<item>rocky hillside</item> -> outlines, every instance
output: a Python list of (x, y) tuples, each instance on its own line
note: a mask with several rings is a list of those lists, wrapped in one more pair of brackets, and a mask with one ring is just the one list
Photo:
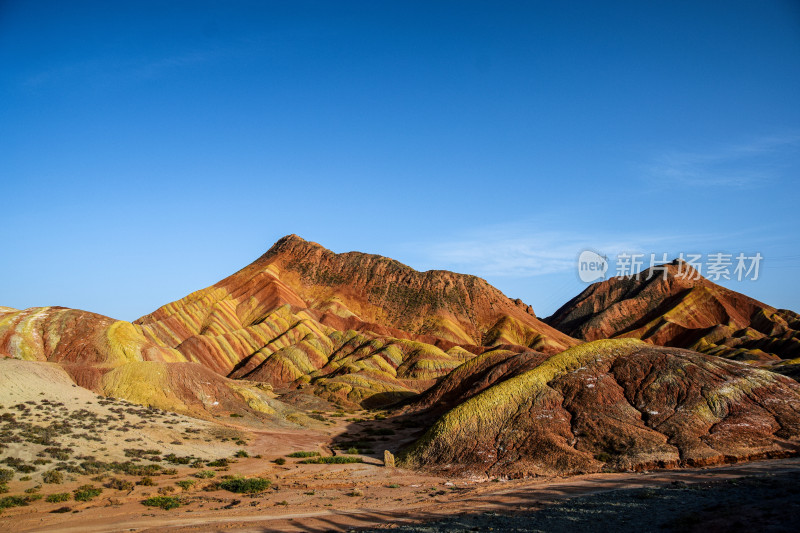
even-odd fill
[[(24, 359), (62, 363), (78, 381), (100, 392), (109, 370), (136, 362), (137, 376), (187, 373), (175, 363), (194, 363), (216, 375), (281, 389), (308, 388), (322, 397), (345, 406), (382, 406), (424, 391), (466, 360), (494, 347), (504, 346), (517, 351), (532, 349), (554, 354), (579, 342), (538, 320), (528, 305), (508, 298), (480, 278), (443, 271), (420, 272), (385, 257), (354, 252), (338, 254), (293, 235), (282, 238), (254, 263), (214, 285), (166, 305), (132, 323), (73, 309), (39, 308), (22, 311), (0, 309), (0, 354)], [(165, 370), (151, 373), (158, 365)]]
[(634, 339), (593, 341), (551, 357), (533, 369), (493, 385), (448, 411), (415, 443), (399, 457), (405, 466), (465, 474), (472, 473), (513, 476), (567, 474), (618, 469), (711, 465), (729, 461), (794, 454), (800, 451), (800, 384), (788, 378), (744, 364), (686, 350), (653, 346)]
[(420, 272), (389, 258), (356, 252), (338, 254), (291, 234), (279, 240), (270, 250), (252, 264), (212, 286), (164, 306), (133, 323), (150, 342), (179, 352), (190, 361), (198, 362), (225, 376), (267, 382), (277, 388), (310, 386), (323, 397), (352, 404), (367, 405), (392, 402), (428, 388), (462, 362), (494, 346), (507, 345), (519, 350), (532, 348), (554, 354), (579, 342), (540, 321), (529, 307), (518, 300), (512, 300), (480, 278), (443, 271)]
[[(265, 254), (249, 266), (214, 285), (163, 307), (136, 321), (149, 335), (175, 348), (193, 336), (233, 331), (259, 323), (280, 305), (289, 304), (294, 311), (307, 309), (321, 323), (339, 330), (354, 329), (379, 335), (413, 336), (422, 341), (479, 346), (505, 343), (522, 345), (553, 353), (576, 344), (575, 340), (539, 321), (530, 307), (519, 300), (511, 300), (481, 278), (444, 271), (419, 272), (394, 260), (380, 256), (355, 252), (336, 254), (315, 243), (291, 235), (281, 239)], [(203, 357), (200, 347), (182, 346), (182, 351)]]
[(646, 270), (637, 277), (617, 277), (593, 284), (546, 319), (549, 324), (570, 335), (587, 341), (618, 337), (638, 338), (658, 345), (688, 348), (706, 353), (786, 370), (800, 357), (800, 317), (794, 312), (775, 309), (763, 303), (709, 281), (687, 265), (677, 261), (666, 266), (666, 278), (660, 270)]

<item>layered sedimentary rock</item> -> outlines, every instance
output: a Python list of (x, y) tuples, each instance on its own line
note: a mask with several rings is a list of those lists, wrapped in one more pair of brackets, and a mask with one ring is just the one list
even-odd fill
[(98, 388), (107, 369), (127, 363), (197, 363), (221, 376), (268, 384), (276, 388), (310, 387), (321, 396), (346, 406), (384, 405), (423, 391), (464, 361), (494, 346), (509, 346), (518, 351), (533, 348), (553, 354), (579, 342), (539, 321), (529, 307), (518, 300), (511, 300), (480, 278), (443, 271), (419, 272), (396, 261), (380, 256), (358, 253), (338, 254), (293, 235), (283, 238), (254, 263), (214, 285), (166, 305), (132, 323), (76, 310), (57, 308), (39, 308), (22, 311), (0, 309), (0, 353), (14, 357), (63, 363), (78, 380)]
[(44, 307), (19, 311), (7, 308), (0, 310), (0, 355), (45, 364), (57, 363), (78, 385), (106, 396), (122, 398), (136, 403), (203, 418), (235, 413), (275, 424), (313, 424), (312, 420), (275, 399), (275, 395), (254, 383), (228, 379), (197, 363), (190, 363), (179, 351), (155, 344), (144, 337), (140, 329), (130, 323), (79, 310), (56, 307)]
[(354, 404), (387, 403), (426, 389), (465, 360), (493, 346), (507, 344), (555, 353), (579, 342), (539, 321), (529, 306), (507, 297), (478, 277), (443, 271), (419, 272), (389, 258), (355, 252), (338, 254), (293, 235), (282, 238), (256, 262), (214, 285), (163, 307), (133, 323), (150, 342), (181, 352), (188, 360), (200, 363), (223, 375), (267, 382), (276, 387), (311, 385), (324, 397)]
[(606, 338), (623, 337), (638, 338), (657, 345), (689, 348), (706, 353), (767, 366), (786, 367), (791, 360), (800, 357), (800, 317), (794, 312), (776, 309), (758, 301), (709, 281), (686, 264), (677, 260), (670, 264), (642, 272), (639, 276), (617, 277), (593, 284), (545, 320), (551, 325), (572, 336), (589, 341)]
[(416, 413), (426, 417), (437, 416), (453, 408), (486, 389), (500, 382), (525, 372), (534, 368), (547, 359), (549, 356), (540, 352), (530, 351), (518, 352), (502, 349), (493, 349), (466, 361), (444, 377), (435, 385), (401, 407), (403, 412)]
[(399, 457), (403, 465), (452, 472), (511, 476), (569, 474), (604, 470), (707, 465), (729, 461), (794, 454), (800, 450), (800, 384), (788, 378), (743, 364), (687, 350), (652, 346), (634, 339), (594, 341), (552, 356), (533, 369), (493, 385), (447, 412), (416, 442)]
[(135, 361), (183, 362), (187, 360), (180, 352), (149, 341), (143, 336), (141, 330), (129, 322), (116, 320), (94, 313), (60, 307), (40, 307), (20, 311), (7, 308), (0, 309), (0, 353), (20, 359), (92, 366), (113, 366)]

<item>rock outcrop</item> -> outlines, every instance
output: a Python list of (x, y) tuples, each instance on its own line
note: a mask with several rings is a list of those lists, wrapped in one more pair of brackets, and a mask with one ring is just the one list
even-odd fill
[(758, 301), (709, 281), (686, 264), (677, 260), (670, 264), (646, 270), (638, 276), (618, 277), (593, 284), (546, 319), (547, 323), (570, 335), (587, 341), (617, 337), (638, 338), (657, 345), (688, 348), (706, 353), (766, 366), (788, 369), (784, 361), (800, 358), (800, 317), (794, 312), (776, 309)]
[(687, 350), (652, 346), (635, 339), (593, 341), (552, 356), (531, 370), (495, 384), (444, 414), (424, 435), (397, 458), (403, 466), (452, 472), (509, 476), (572, 474), (605, 470), (709, 465), (732, 461), (796, 454), (800, 449), (800, 384), (788, 378), (740, 363)]

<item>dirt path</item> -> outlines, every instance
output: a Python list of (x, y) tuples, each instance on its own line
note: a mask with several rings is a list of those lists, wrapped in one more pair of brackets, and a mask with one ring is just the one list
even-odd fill
[[(242, 506), (229, 509), (174, 511), (142, 512), (140, 507), (128, 506), (100, 508), (82, 517), (74, 515), (59, 523), (44, 518), (37, 524), (28, 521), (16, 524), (23, 527), (14, 531), (58, 531), (64, 533), (86, 533), (116, 531), (160, 531), (181, 532), (214, 531), (262, 532), (267, 531), (343, 531), (354, 528), (389, 527), (444, 519), (457, 520), (462, 513), (525, 513), (560, 504), (568, 499), (624, 489), (700, 484), (752, 476), (769, 476), (800, 473), (800, 458), (731, 465), (716, 468), (661, 471), (648, 473), (596, 474), (564, 479), (469, 483), (440, 481), (437, 488), (450, 483), (452, 487), (418, 496), (420, 491), (403, 493), (398, 499), (390, 488), (372, 491), (370, 499), (360, 501), (343, 497), (335, 507), (325, 508), (321, 498), (314, 504), (298, 507), (256, 507)], [(436, 480), (397, 470), (390, 479), (425, 489)], [(356, 478), (374, 474), (378, 468), (362, 465), (360, 470), (350, 472), (342, 469), (341, 475), (352, 473)], [(301, 475), (314, 485), (308, 471)], [(287, 486), (281, 494), (289, 494), (292, 489)]]

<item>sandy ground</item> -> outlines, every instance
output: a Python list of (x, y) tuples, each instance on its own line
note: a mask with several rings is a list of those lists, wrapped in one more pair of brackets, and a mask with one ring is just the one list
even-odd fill
[[(77, 387), (55, 366), (45, 365), (21, 382), (6, 371), (0, 381), (0, 462), (13, 457), (37, 468), (32, 473), (15, 472), (2, 497), (42, 494), (42, 499), (1, 511), (0, 531), (84, 533), (122, 531), (204, 532), (209, 531), (335, 531), (398, 528), (402, 531), (600, 531), (699, 530), (698, 524), (711, 524), (703, 531), (733, 531), (754, 519), (769, 531), (778, 531), (800, 514), (791, 511), (800, 481), (800, 459), (775, 460), (704, 469), (639, 473), (597, 474), (560, 479), (499, 480), (448, 478), (382, 466), (383, 450), (395, 450), (420, 431), (407, 421), (376, 418), (376, 413), (317, 412), (329, 424), (320, 430), (254, 430), (227, 420), (214, 423), (151, 410), (103, 398)], [(102, 461), (133, 461), (134, 465), (156, 464), (167, 470), (152, 474), (152, 484), (140, 484), (144, 476), (122, 472), (82, 473), (78, 467), (88, 455)], [(257, 495), (238, 494), (214, 488), (217, 481), (231, 475), (267, 478), (273, 485)], [(58, 464), (43, 450), (54, 448), (74, 450), (61, 463), (77, 467), (59, 484), (43, 483), (42, 475)], [(349, 464), (305, 464), (287, 455), (297, 451), (316, 452), (323, 456), (346, 455), (359, 458), (364, 462)], [(179, 498), (180, 506), (169, 510), (143, 506), (144, 499), (160, 495)], [(68, 422), (72, 432), (50, 435), (51, 443), (33, 443), (42, 436), (34, 429)], [(91, 501), (75, 502), (70, 493), (86, 483), (104, 490)], [(202, 465), (170, 464), (162, 457), (170, 453), (202, 459)], [(157, 449), (161, 458), (154, 460), (125, 454), (129, 449)], [(68, 501), (48, 504), (43, 497), (68, 492)], [(107, 486), (111, 479), (130, 482), (123, 490)], [(225, 457), (229, 465), (208, 465), (209, 460)], [(187, 491), (177, 486), (176, 482), (193, 481)], [(788, 512), (772, 517), (776, 508)], [(202, 470), (214, 478), (198, 477)]]
[[(142, 507), (141, 500), (156, 493), (156, 487), (137, 487), (128, 493), (106, 489), (101, 497), (88, 503), (67, 502), (72, 512), (63, 515), (50, 512), (64, 505), (36, 502), (27, 507), (8, 509), (0, 518), (0, 531), (50, 531), (83, 533), (113, 531), (259, 531), (344, 531), (357, 528), (393, 528), (404, 525), (404, 531), (499, 530), (538, 531), (565, 531), (569, 527), (592, 530), (593, 519), (607, 520), (619, 513), (620, 522), (612, 530), (659, 530), (646, 527), (658, 513), (660, 523), (693, 524), (694, 514), (711, 512), (713, 517), (735, 517), (743, 508), (736, 497), (756, 506), (785, 494), (787, 485), (795, 491), (790, 497), (796, 500), (800, 470), (800, 459), (774, 460), (706, 469), (620, 474), (598, 474), (562, 479), (497, 482), (439, 478), (373, 464), (327, 465), (266, 465), (264, 460), (247, 459), (235, 464), (230, 471), (255, 471), (276, 483), (266, 492), (251, 496), (219, 491), (207, 492), (196, 490), (179, 493), (183, 505), (172, 511)], [(734, 484), (722, 485), (719, 498), (698, 498), (709, 490), (709, 483), (740, 479), (745, 485), (761, 479), (758, 492), (749, 487), (729, 496)], [(176, 475), (157, 479), (158, 486), (168, 486), (181, 479), (190, 479), (188, 470)], [(444, 519), (438, 526), (410, 526)], [(798, 514), (780, 513), (788, 524)], [(530, 520), (531, 513), (542, 513), (540, 522)], [(714, 514), (709, 502), (719, 505), (722, 512)], [(69, 484), (57, 486), (59, 491), (74, 488)]]

